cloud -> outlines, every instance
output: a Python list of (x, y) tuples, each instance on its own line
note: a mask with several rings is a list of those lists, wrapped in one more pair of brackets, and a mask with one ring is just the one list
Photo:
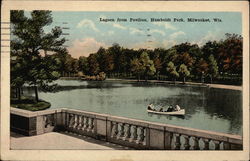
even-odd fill
[(72, 46), (68, 48), (69, 52), (72, 56), (73, 57), (78, 58), (80, 56), (89, 56), (89, 54), (96, 52), (101, 46), (103, 47), (107, 47), (107, 45), (105, 43), (101, 42), (99, 42), (93, 38), (85, 38), (83, 39), (78, 39), (74, 40)]
[(152, 23), (158, 26), (162, 26), (166, 28), (164, 29), (168, 29), (175, 30), (178, 29), (172, 25), (168, 23), (158, 22), (154, 22)]
[(97, 29), (93, 21), (92, 21), (88, 19), (85, 19), (81, 21), (77, 24), (77, 26), (75, 27), (79, 28), (83, 27), (84, 28), (88, 28), (93, 30), (97, 32), (99, 32), (99, 29)]
[(177, 44), (177, 41), (176, 40), (172, 40), (166, 39), (162, 41), (157, 41), (159, 40), (155, 38), (151, 38), (153, 39), (149, 42), (149, 41), (140, 42), (132, 44), (131, 44), (128, 46), (126, 47), (133, 49), (147, 48), (148, 49), (162, 48), (166, 48), (167, 49)]
[(104, 32), (100, 35), (105, 36), (109, 36), (114, 35), (115, 32), (111, 30), (110, 30), (106, 32)]
[(178, 43), (177, 42), (176, 40), (163, 40), (163, 42), (162, 43), (164, 48), (170, 48)]
[(182, 31), (177, 31), (179, 32), (176, 32), (170, 35), (171, 40), (172, 39), (175, 39), (180, 36), (182, 35), (186, 35), (186, 33)]
[(113, 23), (113, 27), (118, 28), (124, 30), (128, 29), (126, 27), (116, 23)]
[(219, 40), (224, 36), (223, 33), (222, 33), (218, 30), (214, 31), (208, 31), (206, 35), (201, 38), (200, 40), (195, 42), (196, 41), (192, 42), (195, 43), (199, 45), (200, 46), (201, 46), (208, 42), (209, 41), (215, 41)]
[(129, 27), (130, 33), (130, 34), (134, 34), (139, 33), (139, 34), (143, 34), (145, 33), (141, 30), (136, 28), (131, 27), (130, 29)]
[(161, 30), (153, 29), (154, 30), (150, 30), (151, 35), (152, 34), (155, 33), (162, 34), (160, 35), (165, 36), (165, 32)]

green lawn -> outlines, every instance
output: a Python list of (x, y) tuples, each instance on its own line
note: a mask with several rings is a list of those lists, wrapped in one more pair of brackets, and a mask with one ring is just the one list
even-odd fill
[(50, 108), (51, 104), (48, 102), (41, 100), (40, 99), (37, 103), (34, 98), (30, 97), (22, 97), (21, 100), (19, 100), (15, 98), (11, 98), (11, 106), (17, 108), (31, 111), (35, 111), (44, 110), (48, 108)]

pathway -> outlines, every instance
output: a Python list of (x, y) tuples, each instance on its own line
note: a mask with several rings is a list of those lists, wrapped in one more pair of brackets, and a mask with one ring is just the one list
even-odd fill
[(26, 150), (31, 150), (29, 149), (36, 150), (41, 150), (45, 149), (54, 150), (62, 150), (60, 149), (69, 150), (112, 150), (116, 149), (119, 150), (124, 150), (129, 149), (129, 148), (103, 141), (97, 140), (94, 139), (89, 137), (76, 135), (71, 133), (67, 133), (49, 132), (51, 133), (46, 133), (41, 135), (33, 136), (24, 136), (19, 134), (13, 133), (11, 133), (11, 149)]

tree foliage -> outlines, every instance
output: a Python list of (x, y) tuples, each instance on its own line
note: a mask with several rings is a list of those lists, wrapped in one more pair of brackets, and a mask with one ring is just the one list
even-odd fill
[[(58, 68), (59, 62), (51, 56), (47, 55), (47, 52), (59, 52), (65, 50), (62, 46), (66, 39), (59, 37), (62, 35), (62, 31), (60, 27), (56, 27), (52, 28), (51, 32), (45, 32), (43, 28), (51, 24), (52, 20), (51, 11), (33, 11), (30, 13), (30, 17), (25, 16), (24, 11), (20, 11), (13, 10), (11, 13), (11, 24), (12, 28), (11, 33), (11, 56), (13, 60), (11, 63), (12, 64), (11, 75), (11, 79), (13, 87), (20, 88), (24, 83), (28, 83), (29, 85), (34, 86), (35, 91), (36, 101), (38, 101), (37, 85), (45, 88), (49, 88), (49, 83), (50, 83), (59, 78), (60, 74), (59, 75)], [(41, 55), (44, 51), (45, 55)], [(21, 70), (23, 72), (17, 72)]]
[(173, 81), (177, 80), (175, 79), (179, 77), (179, 74), (176, 70), (176, 68), (173, 62), (171, 61), (170, 61), (167, 66), (167, 72), (169, 73), (170, 77), (171, 77), (175, 80)]
[[(106, 77), (119, 77), (143, 79), (162, 79), (163, 78), (171, 80), (178, 80), (183, 79), (184, 83), (186, 78), (197, 81), (201, 76), (210, 77), (211, 82), (213, 78), (219, 78), (225, 75), (242, 77), (242, 48), (243, 40), (241, 36), (236, 34), (226, 34), (225, 39), (218, 41), (209, 41), (201, 46), (187, 42), (175, 45), (168, 49), (160, 48), (156, 48), (152, 50), (148, 49), (137, 49), (139, 50), (125, 48), (116, 43), (107, 48), (100, 47), (96, 53), (92, 53), (87, 57), (82, 56), (77, 59), (72, 57), (73, 53), (69, 53), (62, 46), (66, 39), (61, 38), (62, 32), (61, 27), (55, 27), (49, 32), (44, 32), (44, 27), (52, 23), (51, 11), (32, 11), (29, 17), (25, 15), (23, 11), (11, 11), (11, 17), (12, 29), (11, 54), (12, 58), (11, 65), (11, 86), (17, 88), (21, 88), (25, 82), (34, 87), (40, 86), (45, 87), (54, 80), (61, 76), (73, 76), (82, 75), (96, 76), (103, 71)], [(52, 51), (54, 54), (50, 54)]]
[(190, 72), (185, 64), (181, 64), (178, 71), (183, 79), (183, 83), (185, 83), (185, 78), (189, 76), (190, 74)]

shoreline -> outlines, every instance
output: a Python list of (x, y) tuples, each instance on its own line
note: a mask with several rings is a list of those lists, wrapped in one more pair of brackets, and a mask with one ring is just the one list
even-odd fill
[[(215, 84), (205, 83), (189, 82), (185, 82), (185, 84), (184, 85), (182, 81), (176, 81), (175, 83), (172, 81), (156, 80), (147, 80), (147, 82), (152, 83), (164, 83), (170, 85), (174, 85), (191, 86), (195, 86), (204, 87), (213, 88), (224, 89), (235, 90), (242, 91), (242, 86), (231, 85), (221, 84)], [(112, 78), (108, 78), (105, 80), (112, 81), (116, 81), (133, 82), (137, 82), (139, 81), (135, 80), (136, 79), (124, 79)], [(62, 77), (58, 79), (61, 80), (81, 80), (81, 78), (77, 77)], [(138, 82), (141, 82), (145, 82), (144, 79)]]
[[(231, 85), (219, 84), (205, 84), (193, 82), (185, 82), (185, 84), (182, 84), (184, 83), (180, 81), (176, 81), (175, 83), (171, 81), (155, 80), (149, 80), (146, 82), (153, 83), (163, 83), (171, 85), (181, 85), (186, 86), (184, 85), (189, 86), (197, 86), (204, 87), (215, 88), (224, 89), (237, 90), (242, 91), (242, 86)], [(137, 80), (127, 79), (115, 79), (109, 78), (105, 80), (114, 81), (119, 81), (134, 82), (138, 82)], [(143, 82), (145, 81), (141, 81), (139, 82)]]

